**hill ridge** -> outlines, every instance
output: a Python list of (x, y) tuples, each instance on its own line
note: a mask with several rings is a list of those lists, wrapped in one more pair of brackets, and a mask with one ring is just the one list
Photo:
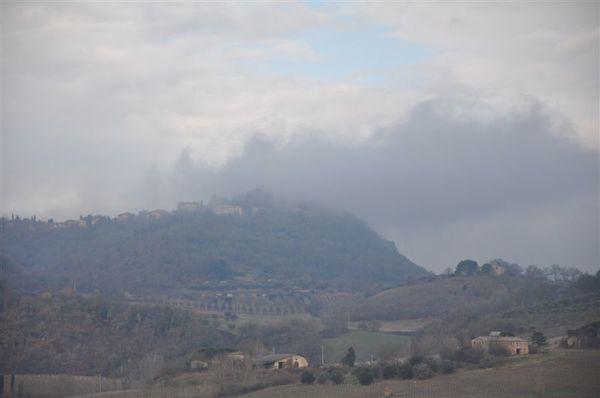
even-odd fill
[(157, 211), (123, 215), (114, 218), (90, 215), (59, 226), (33, 219), (4, 220), (0, 240), (0, 252), (19, 265), (23, 272), (53, 280), (54, 285), (67, 284), (69, 280), (77, 279), (78, 289), (113, 293), (127, 291), (144, 292), (169, 289), (205, 289), (219, 286), (279, 284), (309, 287), (330, 286), (361, 290), (377, 286), (392, 286), (429, 273), (398, 252), (393, 242), (384, 240), (363, 221), (347, 212), (304, 205), (293, 207), (270, 203), (257, 203), (247, 199), (220, 205), (217, 209), (235, 209), (231, 212), (199, 211), (177, 210), (173, 212)]

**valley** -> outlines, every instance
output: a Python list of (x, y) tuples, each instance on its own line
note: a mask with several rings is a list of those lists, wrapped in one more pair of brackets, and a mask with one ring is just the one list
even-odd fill
[[(1, 298), (0, 353), (4, 392), (50, 398), (76, 395), (78, 391), (117, 397), (160, 396), (211, 398), (233, 396), (380, 396), (387, 390), (398, 396), (437, 396), (442, 390), (450, 396), (507, 396), (553, 390), (552, 371), (562, 367), (573, 373), (585, 360), (598, 361), (596, 350), (565, 350), (567, 333), (600, 320), (600, 277), (565, 268), (526, 268), (497, 259), (481, 266), (468, 259), (456, 265), (454, 272), (435, 275), (409, 261), (361, 221), (344, 212), (306, 205), (250, 200), (248, 195), (227, 203), (239, 210), (223, 213), (180, 206), (179, 210), (131, 213), (117, 218), (87, 216), (74, 223), (55, 224), (32, 219), (3, 219), (0, 241)], [(523, 338), (533, 351), (529, 357), (513, 358), (480, 352), (471, 348), (471, 339), (494, 331)], [(267, 370), (256, 365), (263, 357), (280, 354), (304, 357), (308, 368)], [(583, 396), (598, 387), (590, 383), (581, 387)], [(594, 334), (584, 340), (593, 346), (598, 337)], [(573, 384), (561, 383), (566, 392), (575, 388)]]

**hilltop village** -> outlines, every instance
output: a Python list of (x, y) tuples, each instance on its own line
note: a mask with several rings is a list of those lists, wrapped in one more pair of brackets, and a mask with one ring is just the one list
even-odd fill
[[(301, 202), (282, 202), (254, 190), (233, 200), (213, 196), (209, 202), (180, 202), (172, 212), (164, 209), (122, 213), (114, 217), (90, 215), (62, 222), (15, 216), (2, 219), (0, 265), (0, 336), (9, 343), (0, 346), (5, 396), (43, 395), (41, 391), (56, 391), (55, 397), (122, 389), (124, 394), (144, 388), (145, 396), (172, 396), (180, 392), (210, 398), (238, 395), (248, 391), (280, 386), (276, 396), (287, 396), (283, 389), (323, 386), (334, 396), (360, 396), (367, 384), (378, 390), (373, 396), (390, 396), (404, 387), (493, 373), (480, 373), (494, 367), (500, 374), (517, 362), (526, 371), (548, 358), (585, 375), (590, 359), (600, 358), (585, 351), (599, 347), (600, 273), (591, 275), (570, 267), (527, 267), (495, 258), (481, 265), (467, 258), (436, 276), (401, 254), (394, 243), (384, 239), (360, 219), (346, 212)], [(533, 388), (525, 378), (519, 387), (529, 392)]]
[[(196, 214), (209, 212), (216, 215), (225, 215), (242, 217), (245, 213), (243, 208), (227, 199), (212, 195), (210, 201), (205, 205), (203, 201), (197, 202), (179, 202), (174, 211), (170, 211), (162, 209), (157, 209), (149, 211), (145, 210), (138, 211), (137, 213), (125, 212), (119, 214), (113, 218), (102, 215), (94, 215), (80, 216), (77, 220), (71, 219), (60, 222), (56, 222), (51, 218), (45, 222), (33, 216), (29, 218), (23, 218), (13, 215), (9, 218), (5, 217), (0, 218), (3, 229), (13, 223), (24, 222), (46, 223), (50, 229), (59, 229), (73, 227), (79, 227), (83, 228), (107, 222), (124, 222), (132, 220), (138, 217), (153, 220), (157, 220), (172, 215)], [(250, 213), (255, 214), (259, 211), (258, 207), (246, 209), (246, 214)]]

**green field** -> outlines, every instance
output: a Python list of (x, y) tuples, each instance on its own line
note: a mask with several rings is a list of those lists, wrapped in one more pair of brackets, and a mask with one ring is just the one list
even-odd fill
[(383, 351), (388, 351), (392, 350), (408, 355), (410, 342), (410, 338), (403, 336), (386, 333), (363, 331), (350, 331), (335, 338), (323, 339), (323, 344), (325, 348), (325, 363), (337, 363), (344, 356), (350, 346), (354, 347), (356, 354), (356, 361), (358, 362), (370, 360), (372, 354), (374, 359), (380, 358)]

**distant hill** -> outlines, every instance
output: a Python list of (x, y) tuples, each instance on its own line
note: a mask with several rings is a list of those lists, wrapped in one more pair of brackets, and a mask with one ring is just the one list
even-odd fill
[(423, 278), (416, 283), (384, 290), (367, 298), (356, 305), (353, 311), (353, 320), (396, 320), (422, 318), (428, 318), (436, 321), (425, 328), (425, 332), (461, 335), (468, 338), (487, 333), (491, 330), (503, 330), (518, 334), (528, 333), (532, 330), (542, 331), (549, 336), (559, 336), (566, 333), (567, 328), (574, 328), (600, 319), (600, 291), (583, 291), (576, 280), (555, 282), (541, 275), (529, 275), (527, 273), (495, 275), (480, 272), (470, 276), (443, 276)]
[(567, 291), (566, 287), (553, 283), (544, 277), (531, 277), (524, 275), (511, 276), (507, 274), (498, 276), (481, 273), (472, 276), (432, 277), (423, 279), (418, 283), (387, 289), (367, 298), (357, 306), (355, 317), (362, 319), (372, 319), (391, 320), (430, 317), (446, 317), (453, 313), (466, 313), (482, 315), (516, 308), (533, 306), (561, 298)]
[(103, 293), (147, 293), (176, 289), (197, 289), (251, 286), (343, 287), (364, 290), (376, 287), (397, 285), (412, 277), (427, 275), (427, 271), (400, 254), (393, 243), (383, 239), (363, 222), (349, 213), (314, 206), (275, 202), (268, 194), (252, 192), (232, 201), (216, 200), (201, 209), (187, 203), (174, 212), (157, 211), (123, 215), (117, 219), (90, 215), (67, 223), (47, 223), (29, 219), (11, 220), (4, 219), (0, 239), (0, 251), (19, 281), (28, 280), (35, 290), (57, 286), (67, 287), (75, 283), (78, 291), (89, 292), (97, 290)]

